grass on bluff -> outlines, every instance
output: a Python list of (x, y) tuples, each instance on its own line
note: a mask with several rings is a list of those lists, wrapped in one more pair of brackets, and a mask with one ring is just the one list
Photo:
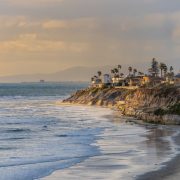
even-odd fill
[(178, 103), (174, 105), (168, 108), (170, 109), (166, 110), (165, 110), (161, 108), (157, 109), (154, 113), (155, 115), (159, 115), (172, 114), (180, 115), (180, 103)]

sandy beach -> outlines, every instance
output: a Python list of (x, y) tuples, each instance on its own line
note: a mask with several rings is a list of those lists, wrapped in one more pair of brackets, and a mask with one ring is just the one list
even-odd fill
[[(137, 178), (137, 180), (163, 180), (161, 179), (166, 180), (179, 180), (180, 178), (180, 155), (178, 155), (170, 161), (164, 164), (164, 168), (163, 166), (160, 170), (152, 172), (147, 173)], [(179, 135), (174, 138), (176, 144), (179, 145), (180, 145), (180, 135)], [(177, 129), (180, 129), (178, 126)], [(179, 152), (179, 147), (178, 150)]]
[[(112, 152), (111, 153), (98, 156), (92, 157), (69, 168), (56, 171), (50, 175), (41, 179), (42, 180), (54, 180), (65, 179), (69, 180), (74, 179), (105, 179), (109, 180), (110, 179), (115, 180), (124, 179), (124, 178), (129, 180), (133, 179), (142, 180), (148, 180), (155, 179), (159, 180), (164, 179), (171, 180), (175, 180), (179, 179), (180, 175), (179, 171), (180, 167), (180, 156), (177, 156), (171, 160), (168, 160), (164, 163), (158, 165), (158, 161), (153, 166), (149, 165), (148, 161), (155, 163), (153, 159), (159, 159), (167, 154), (168, 154), (168, 150), (172, 144), (168, 144), (166, 140), (162, 140), (161, 138), (169, 136), (173, 132), (178, 131), (179, 127), (168, 127), (166, 126), (158, 128), (156, 126), (148, 124), (139, 124), (139, 126), (144, 126), (152, 132), (147, 137), (147, 141), (143, 144), (141, 144), (142, 148), (148, 148), (147, 156), (143, 157), (146, 162), (142, 162), (142, 159), (136, 159), (133, 163), (133, 160), (128, 160), (124, 157), (117, 153), (122, 147), (118, 146), (118, 141), (115, 139), (112, 140), (115, 142), (110, 142), (110, 138), (108, 142), (100, 142), (99, 144), (102, 150), (105, 151), (108, 149)], [(180, 135), (176, 136), (178, 137), (174, 137), (175, 142), (179, 145), (180, 143)], [(142, 173), (147, 172), (143, 175), (137, 175)], [(116, 149), (116, 152), (116, 153), (112, 153), (115, 151), (112, 149)], [(112, 120), (115, 122), (117, 119)], [(133, 165), (135, 167), (132, 169)], [(148, 172), (148, 167), (150, 172)]]

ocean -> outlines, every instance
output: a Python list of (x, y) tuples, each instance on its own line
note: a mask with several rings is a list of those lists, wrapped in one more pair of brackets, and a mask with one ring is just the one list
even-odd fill
[(61, 105), (57, 103), (67, 97), (75, 91), (87, 87), (88, 83), (68, 83), (32, 83), (10, 84), (0, 84), (0, 180), (23, 180), (46, 179), (74, 179), (135, 179), (138, 175), (161, 168), (163, 164), (173, 158), (178, 152), (178, 147), (174, 142), (172, 137), (177, 135), (176, 128), (158, 125), (141, 125), (126, 122), (127, 118), (119, 116), (118, 112), (107, 108), (69, 105)]

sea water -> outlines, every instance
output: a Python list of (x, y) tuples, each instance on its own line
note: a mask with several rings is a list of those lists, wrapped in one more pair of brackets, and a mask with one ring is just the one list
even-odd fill
[(143, 126), (125, 122), (127, 118), (117, 117), (112, 110), (98, 107), (59, 105), (57, 102), (67, 97), (76, 90), (86, 87), (87, 83), (23, 83), (21, 84), (0, 84), (0, 180), (25, 180), (40, 179), (44, 177), (47, 179), (53, 179), (49, 175), (60, 169), (60, 179), (119, 179), (123, 177), (127, 177), (127, 179), (132, 179), (150, 169), (155, 169), (173, 156), (176, 152), (176, 148), (170, 137), (175, 132), (171, 129), (160, 126)]

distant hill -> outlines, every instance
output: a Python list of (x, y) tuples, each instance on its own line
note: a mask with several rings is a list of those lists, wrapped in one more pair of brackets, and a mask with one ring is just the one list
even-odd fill
[(108, 72), (108, 70), (112, 67), (108, 67), (102, 67), (101, 68), (95, 67), (76, 67), (70, 68), (65, 70), (50, 74), (30, 74), (28, 75), (24, 74), (0, 77), (0, 81), (1, 83), (12, 82), (37, 82), (41, 80), (50, 81), (57, 81), (55, 82), (62, 81), (89, 81), (92, 76), (99, 70), (101, 70), (104, 72)]
[[(100, 70), (104, 73), (110, 73), (110, 70), (114, 67), (112, 66), (93, 67), (85, 67), (81, 66), (83, 67), (73, 67), (65, 70), (50, 74), (33, 74), (27, 75), (25, 74), (0, 77), (0, 82), (3, 83), (8, 83), (13, 82), (11, 83), (20, 82), (39, 82), (40, 80), (51, 81), (57, 81), (55, 82), (64, 81), (90, 81), (91, 77), (96, 74), (97, 74), (97, 71)], [(128, 73), (127, 69), (128, 67), (128, 65), (123, 65), (122, 73)], [(145, 66), (141, 64), (138, 65), (140, 66), (136, 66), (137, 68), (139, 67), (142, 72), (142, 69), (145, 69)]]

